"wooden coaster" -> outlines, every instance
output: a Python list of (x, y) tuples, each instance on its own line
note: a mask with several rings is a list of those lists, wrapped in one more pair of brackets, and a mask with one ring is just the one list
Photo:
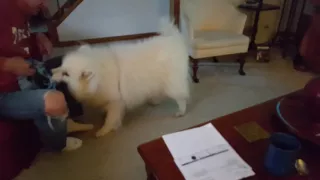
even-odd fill
[(251, 143), (262, 139), (266, 139), (270, 137), (270, 134), (266, 131), (257, 123), (253, 121), (251, 122), (250, 122), (243, 124), (234, 127), (247, 141)]

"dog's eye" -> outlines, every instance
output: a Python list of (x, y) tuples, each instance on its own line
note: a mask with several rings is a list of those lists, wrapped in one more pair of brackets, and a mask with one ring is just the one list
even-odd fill
[(69, 74), (67, 72), (63, 72), (62, 74), (63, 76), (67, 76), (68, 78)]

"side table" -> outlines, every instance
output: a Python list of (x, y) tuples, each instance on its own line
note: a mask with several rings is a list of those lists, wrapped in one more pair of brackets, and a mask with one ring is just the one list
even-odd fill
[(244, 4), (239, 5), (239, 8), (248, 11), (254, 11), (255, 13), (254, 24), (253, 24), (251, 36), (250, 41), (249, 50), (256, 50), (257, 48), (257, 44), (255, 43), (257, 32), (258, 34), (258, 28), (260, 16), (260, 14), (262, 11), (266, 11), (279, 10), (280, 8), (280, 6), (269, 4), (263, 3), (263, 0), (259, 0), (257, 6), (255, 6)]

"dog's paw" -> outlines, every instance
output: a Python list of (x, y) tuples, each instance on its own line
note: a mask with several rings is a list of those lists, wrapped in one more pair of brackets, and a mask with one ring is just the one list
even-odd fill
[(179, 111), (177, 113), (176, 111), (175, 117), (181, 117), (185, 115), (185, 112)]
[(89, 131), (93, 129), (94, 129), (94, 125), (90, 124), (82, 124), (70, 121), (68, 121), (68, 124), (67, 129), (68, 133), (75, 132), (80, 132)]
[(96, 132), (96, 137), (98, 137), (96, 138), (101, 137), (107, 134), (112, 131), (112, 128), (102, 128)]
[(118, 130), (121, 126), (121, 123), (117, 123), (112, 126), (103, 127), (99, 130), (96, 132), (96, 137), (101, 137), (109, 133), (109, 132)]

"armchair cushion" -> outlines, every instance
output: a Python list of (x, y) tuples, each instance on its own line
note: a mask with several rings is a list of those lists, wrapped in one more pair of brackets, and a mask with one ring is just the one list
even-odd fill
[(237, 34), (232, 32), (220, 31), (196, 31), (194, 34), (194, 38), (192, 44), (193, 48), (198, 49), (204, 49), (221, 48), (234, 46), (243, 45), (248, 46), (249, 44), (249, 38), (246, 36), (241, 34)]

